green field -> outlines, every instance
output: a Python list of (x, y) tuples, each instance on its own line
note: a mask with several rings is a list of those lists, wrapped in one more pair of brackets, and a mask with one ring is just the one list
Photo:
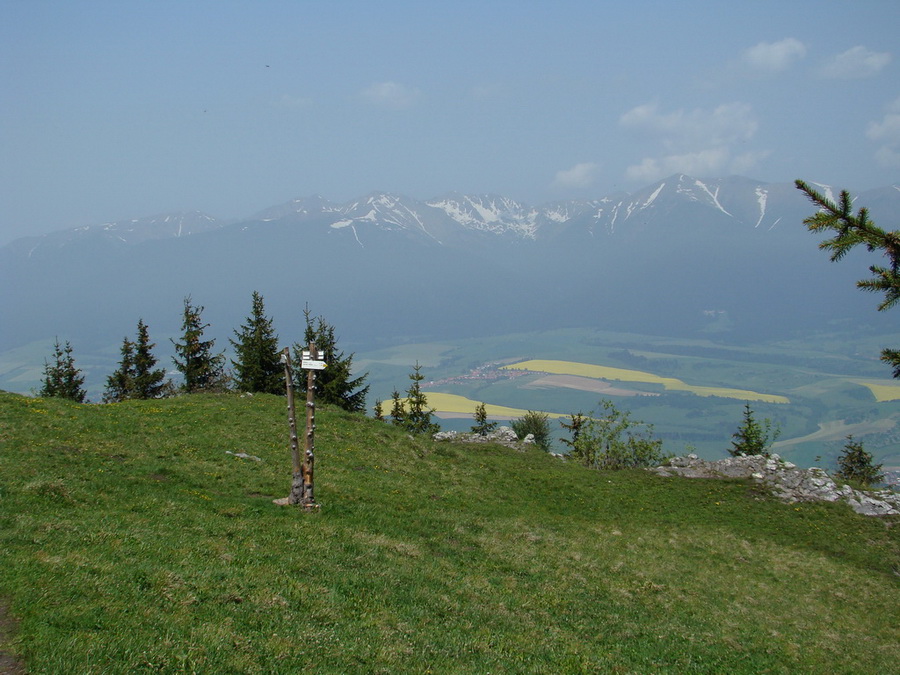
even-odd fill
[(284, 399), (272, 396), (206, 395), (110, 405), (84, 405), (0, 393), (0, 616), (4, 616), (0, 652), (15, 656), (31, 675), (113, 673), (824, 673), (887, 673), (896, 670), (900, 597), (900, 520), (866, 518), (839, 504), (783, 504), (746, 482), (663, 478), (641, 471), (597, 472), (534, 450), (443, 444), (412, 437), (394, 426), (327, 408), (317, 413), (316, 513), (273, 505), (290, 487), (290, 459)]

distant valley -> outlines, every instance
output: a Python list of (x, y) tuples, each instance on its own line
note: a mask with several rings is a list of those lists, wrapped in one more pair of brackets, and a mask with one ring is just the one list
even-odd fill
[[(342, 348), (366, 355), (390, 348), (433, 343), (461, 345), (470, 340), (501, 338), (511, 347), (490, 357), (562, 358), (596, 364), (583, 354), (554, 355), (555, 345), (518, 354), (513, 335), (575, 330), (698, 341), (743, 360), (740, 350), (827, 334), (867, 338), (896, 335), (900, 313), (877, 313), (875, 299), (854, 288), (875, 260), (861, 251), (833, 264), (801, 222), (813, 208), (791, 184), (769, 184), (743, 177), (704, 180), (677, 174), (636, 192), (597, 199), (530, 206), (496, 195), (448, 195), (423, 201), (378, 192), (339, 205), (317, 196), (294, 200), (240, 220), (222, 221), (194, 211), (90, 226), (14, 241), (0, 249), (0, 388), (27, 393), (37, 382), (54, 337), (71, 341), (95, 399), (115, 365), (122, 337), (131, 334), (139, 317), (148, 324), (160, 359), (168, 364), (172, 351), (169, 337), (178, 337), (184, 296), (203, 306), (210, 333), (222, 351), (249, 311), (251, 291), (259, 291), (285, 345), (301, 339), (304, 306), (336, 326)], [(894, 230), (900, 207), (900, 189), (889, 186), (855, 195), (879, 225)], [(740, 373), (747, 361), (736, 361), (730, 378), (697, 378), (692, 384), (754, 390)], [(889, 378), (889, 370), (877, 362), (878, 340), (857, 357), (875, 359), (868, 375)], [(448, 376), (459, 375), (485, 362), (474, 357)], [(617, 353), (643, 351), (622, 336)], [(407, 351), (405, 368), (428, 357)], [(797, 424), (796, 435), (813, 433), (817, 425)], [(523, 393), (510, 391), (509, 400), (494, 403), (514, 406)], [(537, 404), (532, 388), (524, 407)], [(651, 397), (640, 397), (639, 406), (651, 406)], [(599, 365), (632, 367), (607, 360)], [(405, 374), (393, 386), (405, 387)]]

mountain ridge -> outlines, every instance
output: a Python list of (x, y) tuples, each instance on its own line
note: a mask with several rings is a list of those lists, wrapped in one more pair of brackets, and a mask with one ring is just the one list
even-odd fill
[[(466, 194), (454, 192), (422, 201), (390, 192), (375, 192), (338, 204), (318, 195), (295, 199), (263, 209), (245, 218), (221, 220), (199, 211), (174, 212), (55, 231), (42, 236), (19, 238), (0, 248), (32, 251), (43, 246), (60, 247), (79, 239), (102, 237), (116, 244), (134, 245), (157, 239), (174, 238), (211, 232), (228, 226), (279, 221), (320, 225), (335, 230), (349, 229), (357, 243), (364, 246), (359, 233), (368, 229), (401, 232), (442, 245), (451, 245), (470, 235), (489, 235), (530, 240), (550, 239), (573, 226), (593, 235), (611, 235), (634, 219), (644, 223), (663, 217), (673, 209), (694, 206), (712, 211), (739, 224), (770, 230), (784, 220), (784, 210), (809, 212), (809, 202), (789, 183), (768, 183), (741, 176), (701, 180), (684, 174), (675, 174), (630, 193), (619, 193), (598, 199), (553, 201), (534, 206), (492, 193)], [(860, 193), (857, 198), (863, 202), (868, 194), (876, 196), (878, 201), (900, 195), (898, 186), (887, 186)], [(832, 187), (822, 185), (827, 194)]]

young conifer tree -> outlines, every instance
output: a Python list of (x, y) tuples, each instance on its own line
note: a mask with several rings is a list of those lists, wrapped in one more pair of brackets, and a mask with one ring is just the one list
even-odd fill
[(471, 428), (471, 432), (478, 434), (481, 436), (485, 436), (496, 428), (498, 425), (497, 421), (488, 422), (485, 404), (481, 401), (476, 407), (474, 415), (475, 424)]
[(54, 347), (53, 364), (45, 362), (41, 388), (39, 395), (45, 397), (56, 397), (69, 399), (81, 403), (86, 400), (86, 392), (83, 387), (84, 377), (81, 371), (76, 367), (72, 354), (73, 350), (68, 340), (63, 347), (56, 338)]
[(850, 435), (841, 454), (838, 459), (838, 465), (839, 469), (836, 475), (844, 480), (855, 482), (866, 488), (877, 484), (883, 480), (884, 476), (881, 472), (882, 464), (873, 464), (873, 456), (865, 450), (862, 443), (854, 440), (852, 435)]
[(164, 369), (156, 368), (157, 360), (151, 351), (156, 344), (150, 342), (148, 326), (140, 318), (137, 327), (137, 339), (134, 345), (134, 358), (133, 397), (139, 399), (153, 399), (163, 397), (167, 389)]
[(231, 360), (234, 368), (236, 386), (242, 391), (283, 395), (285, 391), (283, 366), (281, 362), (281, 351), (278, 347), (278, 337), (274, 330), (272, 319), (266, 316), (263, 297), (255, 290), (252, 295), (252, 309), (250, 315), (240, 329), (234, 331), (237, 339), (230, 341), (235, 350), (236, 360)]
[[(306, 349), (310, 343), (315, 343), (319, 358), (325, 360), (326, 368), (316, 373), (315, 384), (316, 402), (336, 405), (350, 412), (365, 412), (365, 401), (370, 385), (364, 385), (368, 373), (354, 378), (352, 374), (352, 362), (354, 354), (345, 355), (343, 351), (338, 350), (334, 326), (330, 325), (320, 316), (313, 319), (308, 307), (304, 311), (306, 326), (304, 334), (305, 344), (294, 344), (293, 349), (295, 362), (301, 362), (302, 351)], [(306, 393), (307, 379), (304, 372), (298, 369), (295, 373), (295, 388), (301, 393)]]
[(746, 402), (743, 414), (743, 420), (738, 429), (732, 436), (732, 447), (728, 450), (731, 456), (750, 455), (760, 455), (769, 457), (771, 445), (777, 438), (780, 432), (776, 429), (773, 433), (771, 420), (765, 418), (761, 424), (756, 420), (750, 404)]
[(130, 341), (127, 337), (123, 339), (119, 368), (107, 378), (107, 385), (103, 397), (104, 403), (119, 402), (130, 399), (153, 399), (165, 396), (171, 386), (165, 381), (165, 369), (156, 369), (157, 360), (152, 351), (155, 344), (150, 342), (148, 327), (140, 318), (137, 327), (137, 341)]
[(107, 378), (106, 388), (102, 399), (104, 403), (117, 403), (132, 398), (134, 387), (134, 343), (124, 336), (121, 351), (121, 358), (118, 369)]
[(187, 394), (205, 391), (219, 391), (227, 389), (227, 380), (224, 370), (225, 355), (221, 353), (216, 354), (214, 350), (215, 340), (203, 340), (203, 334), (210, 324), (203, 322), (201, 317), (204, 307), (192, 304), (191, 295), (184, 298), (182, 333), (181, 342), (172, 341), (177, 355), (173, 359), (176, 368), (184, 378), (182, 388)]
[(390, 414), (392, 425), (404, 427), (406, 422), (406, 411), (400, 394), (398, 390), (394, 389), (392, 392), (392, 406)]
[(410, 433), (431, 435), (440, 431), (440, 426), (430, 419), (435, 410), (428, 407), (426, 395), (421, 389), (421, 382), (425, 378), (420, 372), (421, 367), (417, 361), (412, 372), (409, 377), (412, 382), (407, 392), (404, 426)]

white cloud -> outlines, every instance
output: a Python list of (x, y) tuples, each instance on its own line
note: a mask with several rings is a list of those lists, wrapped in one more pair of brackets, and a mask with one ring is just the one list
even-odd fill
[(745, 173), (754, 168), (769, 153), (757, 151), (746, 151), (735, 157), (732, 147), (750, 141), (757, 131), (758, 123), (750, 105), (737, 102), (718, 106), (713, 109), (676, 110), (662, 113), (655, 103), (638, 106), (628, 111), (620, 117), (620, 125), (634, 131), (657, 136), (661, 146), (660, 156), (644, 158), (640, 163), (627, 167), (626, 178), (637, 181), (652, 181), (676, 173), (705, 176), (724, 173)]
[(396, 110), (407, 108), (414, 104), (419, 96), (419, 90), (391, 81), (377, 82), (362, 90), (361, 94), (364, 100), (376, 106)]
[(805, 56), (806, 48), (804, 44), (795, 38), (788, 38), (772, 43), (761, 42), (756, 45), (745, 50), (742, 55), (742, 61), (755, 70), (767, 72), (776, 72), (784, 70), (796, 60)]
[(570, 169), (557, 171), (553, 184), (554, 187), (568, 188), (582, 188), (590, 186), (593, 183), (598, 164), (591, 162), (578, 163)]
[(846, 79), (859, 79), (873, 76), (889, 64), (892, 58), (889, 52), (876, 53), (862, 46), (857, 46), (831, 58), (822, 70), (822, 75), (827, 78)]
[(701, 145), (719, 145), (748, 140), (755, 134), (758, 124), (749, 105), (737, 102), (718, 106), (714, 110), (695, 109), (689, 112), (681, 109), (666, 113), (660, 112), (657, 104), (645, 104), (634, 108), (620, 117), (620, 124), (628, 128), (655, 133), (662, 138), (665, 146), (672, 149)]
[(729, 174), (747, 175), (756, 170), (760, 163), (762, 161), (772, 154), (770, 150), (763, 150), (761, 151), (749, 151), (736, 156), (730, 161)]
[(880, 144), (875, 154), (876, 159), (882, 166), (900, 166), (900, 97), (887, 106), (887, 111), (881, 120), (870, 122), (866, 132), (868, 138)]
[(696, 176), (705, 176), (717, 174), (725, 169), (729, 156), (728, 150), (722, 147), (675, 155), (669, 155), (659, 158), (644, 158), (640, 164), (631, 166), (626, 169), (626, 179), (645, 182), (651, 182), (676, 173), (683, 173)]

